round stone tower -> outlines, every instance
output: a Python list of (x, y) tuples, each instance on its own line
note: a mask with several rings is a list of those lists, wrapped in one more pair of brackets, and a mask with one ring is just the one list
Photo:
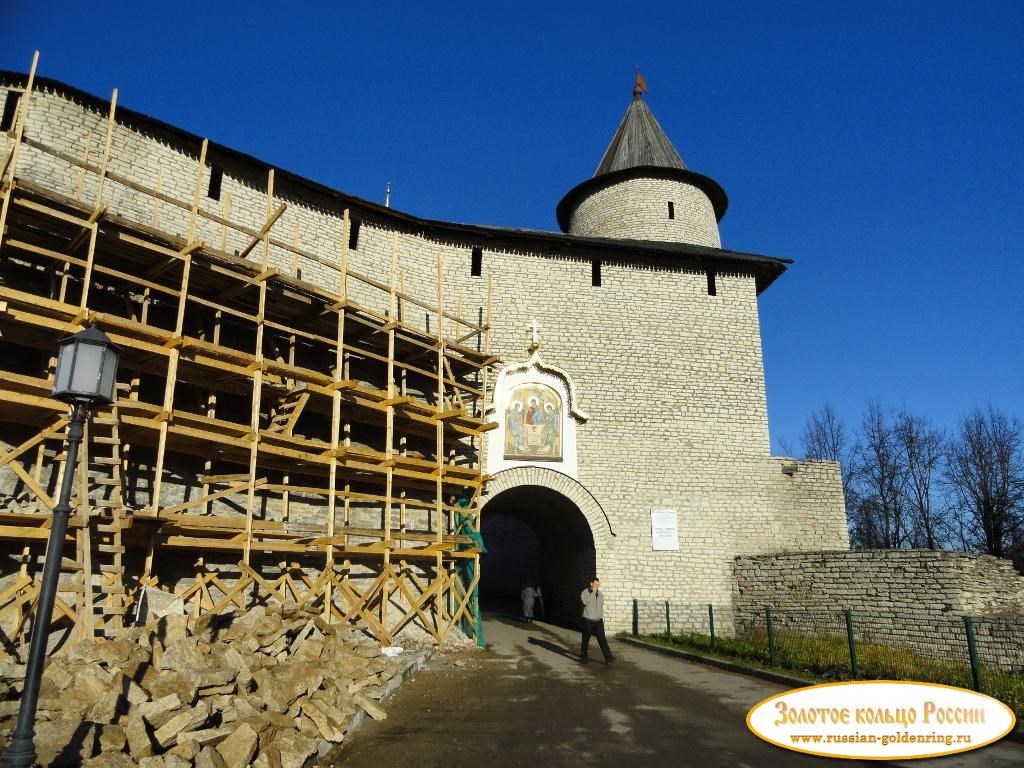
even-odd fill
[(632, 101), (593, 177), (573, 188), (559, 203), (556, 210), (558, 222), (563, 232), (580, 236), (677, 242), (720, 248), (721, 244), (717, 223), (724, 216), (728, 203), (725, 191), (713, 179), (688, 170), (642, 98), (646, 87), (638, 74)]

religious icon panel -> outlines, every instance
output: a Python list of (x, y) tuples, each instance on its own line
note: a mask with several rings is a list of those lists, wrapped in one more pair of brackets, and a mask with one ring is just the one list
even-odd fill
[(517, 386), (510, 392), (505, 414), (505, 434), (504, 459), (557, 461), (562, 459), (561, 430), (561, 398), (555, 390), (543, 384), (529, 383)]

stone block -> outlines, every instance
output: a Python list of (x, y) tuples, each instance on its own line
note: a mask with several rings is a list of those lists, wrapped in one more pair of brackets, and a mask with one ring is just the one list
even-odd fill
[(128, 745), (129, 753), (134, 757), (138, 759), (150, 756), (154, 753), (154, 744), (150, 730), (141, 714), (137, 712), (129, 712), (124, 729)]
[(278, 757), (278, 762), (276, 766), (272, 764), (268, 755), (264, 752), (260, 752), (252, 762), (253, 768), (279, 768), (279, 754)]
[(287, 679), (268, 670), (264, 669), (258, 671), (254, 676), (257, 686), (255, 694), (261, 699), (261, 709), (266, 709), (276, 712), (286, 712), (300, 694), (293, 680)]
[(160, 727), (173, 717), (179, 710), (186, 706), (190, 706), (191, 702), (185, 703), (178, 694), (173, 692), (139, 705), (135, 711), (145, 719), (149, 725), (155, 729)]
[(82, 764), (83, 768), (137, 768), (138, 764), (132, 757), (122, 752), (105, 752), (86, 760)]
[(211, 712), (209, 704), (204, 701), (200, 701), (193, 707), (177, 714), (154, 732), (154, 739), (161, 747), (166, 748), (173, 744), (186, 733), (199, 729), (209, 718)]
[(165, 647), (175, 642), (187, 639), (187, 618), (184, 614), (170, 613), (158, 619), (156, 631), (157, 636), (161, 641)]
[(144, 647), (137, 646), (133, 651), (121, 669), (122, 673), (128, 678), (134, 682), (138, 683), (142, 678), (146, 671), (151, 667), (153, 653), (151, 647)]
[(320, 707), (314, 701), (307, 701), (302, 708), (302, 713), (311, 720), (323, 740), (336, 743), (342, 741), (344, 734), (345, 719), (334, 720), (328, 715), (326, 710)]
[(89, 664), (95, 662), (99, 662), (101, 658), (100, 647), (100, 641), (94, 639), (88, 638), (75, 641), (70, 644), (65, 653), (65, 657), (68, 662), (80, 664)]
[(114, 688), (114, 676), (101, 668), (97, 663), (81, 667), (75, 675), (73, 686), (74, 690), (92, 699), (94, 702)]
[(179, 745), (184, 742), (194, 742), (199, 749), (209, 746), (215, 747), (222, 741), (230, 735), (234, 729), (232, 726), (228, 725), (192, 731), (182, 736), (179, 740)]
[(218, 614), (207, 613), (191, 621), (190, 626), (192, 635), (210, 642), (216, 641), (238, 618), (238, 612), (232, 611)]
[[(272, 733), (275, 731), (281, 731), (293, 728), (295, 724), (294, 720), (295, 716), (289, 716), (283, 713), (279, 713), (270, 711), (263, 712), (256, 718), (249, 719), (245, 721), (258, 733)], [(298, 707), (296, 711), (301, 710)]]
[(229, 768), (246, 768), (249, 764), (256, 751), (258, 743), (258, 736), (255, 730), (247, 723), (242, 723), (233, 733), (217, 745), (216, 750), (223, 759), (224, 764)]
[(207, 746), (201, 750), (195, 760), (195, 768), (230, 768), (230, 764), (226, 763), (220, 753), (213, 746)]
[(167, 644), (159, 662), (156, 666), (158, 670), (175, 670), (181, 673), (191, 672), (196, 673), (206, 670), (209, 660), (199, 649), (197, 640), (193, 636), (172, 641)]
[(95, 723), (102, 724), (113, 723), (128, 709), (128, 700), (117, 690), (112, 690), (100, 697), (89, 710), (88, 719)]
[(196, 701), (197, 693), (197, 686), (190, 678), (191, 674), (174, 671), (162, 672), (151, 669), (152, 675), (148, 673), (143, 681), (143, 687), (147, 689), (154, 700), (162, 698), (172, 694), (177, 695), (183, 704), (189, 705)]
[[(63, 691), (72, 686), (77, 669), (75, 665), (69, 664), (66, 658), (58, 657), (50, 660), (43, 670), (42, 681), (52, 683), (57, 691)], [(0, 669), (0, 677), (7, 677), (6, 669)], [(24, 676), (24, 665), (17, 665), (22, 669), (21, 680)]]
[(380, 705), (368, 698), (360, 694), (355, 694), (354, 699), (355, 703), (371, 717), (375, 720), (382, 720), (387, 718), (387, 713)]
[(119, 725), (107, 723), (99, 727), (99, 746), (100, 752), (122, 752), (127, 745), (127, 739), (124, 728)]
[(296, 731), (282, 732), (274, 742), (270, 751), (276, 751), (279, 756), (281, 768), (302, 768), (308, 758), (316, 752), (317, 743), (314, 737)]
[(167, 754), (173, 754), (186, 760), (191, 764), (193, 764), (201, 749), (201, 747), (194, 739), (186, 737), (169, 750)]
[(235, 710), (237, 714), (236, 719), (241, 720), (258, 716), (260, 712), (251, 702), (243, 698), (237, 697), (232, 700), (232, 706)]
[(180, 596), (156, 589), (145, 589), (143, 609), (147, 621), (173, 615), (178, 616), (184, 616), (184, 604)]
[(324, 642), (322, 638), (314, 637), (307, 637), (292, 644), (292, 656), (298, 660), (307, 661), (317, 661), (322, 657), (324, 650)]
[(241, 685), (247, 684), (252, 678), (252, 670), (251, 666), (244, 656), (234, 646), (229, 646), (223, 651), (222, 659), (224, 667), (234, 671), (237, 682)]
[(71, 688), (59, 694), (55, 694), (51, 691), (41, 690), (38, 705), (39, 711), (58, 712), (62, 713), (69, 719), (84, 720), (86, 715), (95, 702), (89, 693)]
[(66, 720), (62, 719), (49, 722), (36, 722), (34, 741), (39, 764), (56, 768), (68, 768), (79, 765), (95, 753), (95, 724), (78, 720)]
[(150, 701), (150, 695), (140, 686), (131, 679), (122, 675), (119, 688), (123, 691), (128, 703), (134, 706), (138, 706)]

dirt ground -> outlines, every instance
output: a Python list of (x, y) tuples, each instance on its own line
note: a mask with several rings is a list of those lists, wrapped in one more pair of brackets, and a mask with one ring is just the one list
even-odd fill
[[(676, 659), (611, 641), (616, 662), (606, 666), (593, 640), (588, 665), (578, 663), (579, 633), (540, 622), (525, 624), (509, 617), (491, 616), (484, 624), (489, 647), (481, 652), (439, 653), (386, 703), (387, 720), (367, 723), (349, 741), (320, 761), (319, 765), (351, 768), (485, 766), (491, 768), (579, 766), (609, 767), (636, 766), (727, 766), (731, 768), (769, 768), (787, 766), (880, 765), (879, 761), (836, 760), (787, 751), (757, 739), (745, 726), (746, 711), (758, 701), (785, 689), (773, 683)], [(1007, 768), (1024, 765), (1024, 746), (1003, 742), (972, 753), (906, 763), (921, 768)]]

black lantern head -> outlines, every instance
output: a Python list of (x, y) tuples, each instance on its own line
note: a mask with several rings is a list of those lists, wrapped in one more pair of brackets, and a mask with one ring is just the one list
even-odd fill
[(120, 349), (107, 336), (102, 330), (93, 325), (86, 329), (61, 340), (52, 395), (56, 398), (69, 403), (82, 402), (89, 404), (98, 402), (109, 403), (113, 401), (119, 353)]

